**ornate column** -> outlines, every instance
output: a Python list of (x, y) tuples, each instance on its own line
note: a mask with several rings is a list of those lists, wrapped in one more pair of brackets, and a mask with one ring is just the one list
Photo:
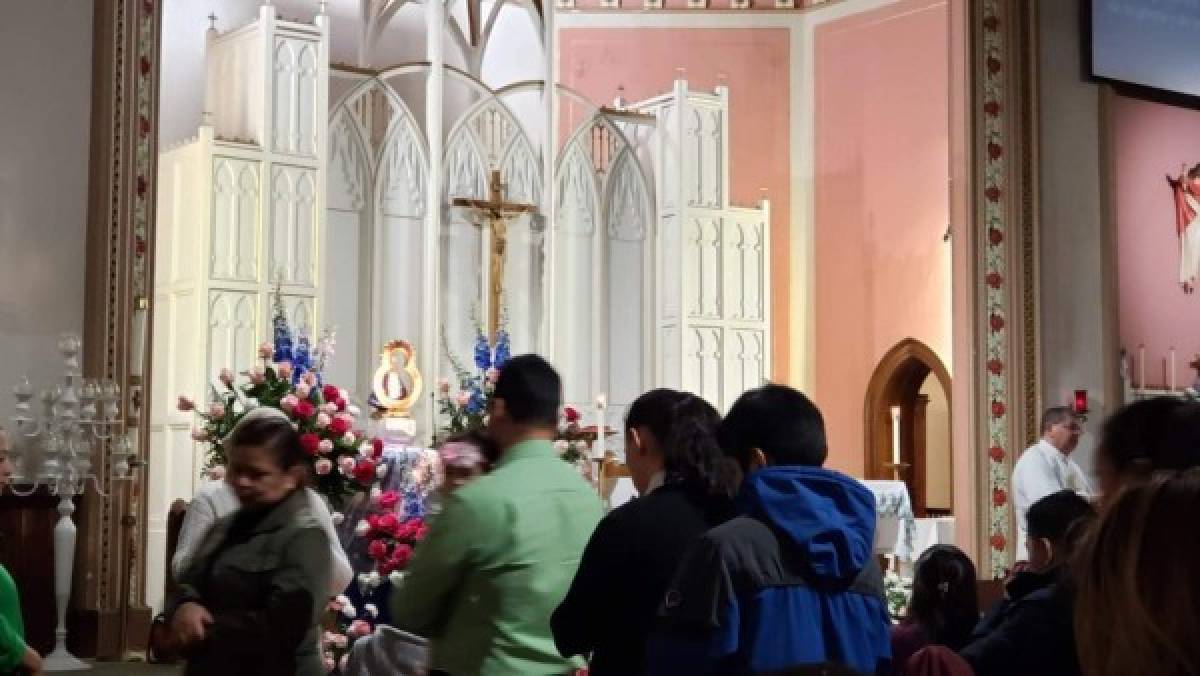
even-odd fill
[[(119, 384), (126, 398), (121, 404), (127, 429), (146, 430), (148, 412), (142, 405), (142, 392), (148, 389), (149, 353), (144, 349), (149, 332), (148, 289), (153, 270), (152, 251), (156, 177), (160, 0), (95, 0), (93, 7), (93, 89), (87, 244), (84, 375), (93, 378), (110, 378)], [(119, 657), (127, 650), (144, 648), (151, 614), (143, 604), (145, 516), (144, 488), (140, 480), (118, 485), (105, 474), (103, 488), (112, 495), (105, 499), (93, 492), (83, 495), (78, 516), (81, 543), (77, 550), (72, 649), (80, 656)], [(138, 434), (137, 457), (146, 458), (146, 435)], [(96, 463), (108, 464), (109, 450)]]
[[(419, 353), (422, 373), (436, 374), (440, 344), (439, 338), (441, 323), (439, 294), (440, 262), (440, 236), (444, 203), (443, 195), (444, 157), (443, 111), (444, 103), (444, 50), (446, 26), (445, 0), (425, 0), (427, 51), (430, 68), (426, 88), (426, 129), (429, 146), (429, 168), (427, 185), (425, 222), (422, 238), (422, 254), (423, 266), (421, 295), (424, 306), (421, 313), (424, 323), (421, 330)], [(431, 433), (435, 428), (435, 408), (431, 399), (423, 406), (420, 418), (420, 429), (425, 433)]]
[(974, 226), (975, 351), (973, 369), (976, 386), (977, 458), (979, 550), (988, 554), (979, 561), (980, 574), (1001, 577), (1012, 566), (1015, 531), (1009, 491), (1013, 461), (1037, 429), (1038, 401), (1036, 235), (1035, 99), (1032, 48), (1034, 43), (1031, 4), (1020, 0), (984, 0), (971, 3), (972, 131)]

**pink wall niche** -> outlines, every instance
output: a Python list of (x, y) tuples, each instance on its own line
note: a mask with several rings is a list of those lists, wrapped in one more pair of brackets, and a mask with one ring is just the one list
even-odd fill
[[(1111, 134), (1117, 235), (1120, 345), (1135, 357), (1139, 346), (1145, 344), (1147, 382), (1157, 388), (1171, 379), (1163, 374), (1163, 363), (1173, 346), (1177, 351), (1175, 380), (1179, 387), (1191, 384), (1196, 375), (1186, 366), (1200, 350), (1200, 294), (1185, 294), (1179, 282), (1180, 241), (1177, 235), (1173, 195), (1165, 175), (1179, 176), (1182, 163), (1192, 166), (1200, 162), (1200, 111), (1116, 95), (1111, 98)], [(1136, 368), (1132, 376), (1139, 379)]]
[[(790, 220), (790, 186), (789, 33), (787, 29), (570, 28), (560, 30), (560, 81), (598, 105), (611, 103), (622, 86), (628, 101), (644, 100), (670, 91), (682, 67), (691, 90), (702, 90), (726, 83), (730, 91), (730, 198), (735, 205), (754, 205), (762, 196), (763, 187), (771, 203), (772, 364), (776, 379), (785, 379), (788, 371), (789, 282), (788, 239)], [(564, 104), (564, 119), (574, 110)]]
[(949, 220), (949, 9), (946, 0), (903, 0), (889, 6), (818, 26), (815, 32), (815, 184), (814, 188), (815, 314), (815, 398), (825, 415), (830, 446), (829, 466), (861, 477), (864, 470), (864, 404), (867, 385), (878, 361), (901, 340), (911, 337), (927, 344), (951, 370), (952, 312), (951, 244), (943, 241)]

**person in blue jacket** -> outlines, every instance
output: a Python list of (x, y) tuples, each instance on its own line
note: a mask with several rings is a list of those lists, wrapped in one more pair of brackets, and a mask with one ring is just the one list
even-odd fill
[(818, 408), (803, 394), (783, 385), (768, 385), (745, 393), (734, 405), (719, 428), (723, 451), (737, 460), (746, 475), (738, 500), (739, 516), (707, 532), (685, 555), (663, 599), (658, 627), (650, 649), (650, 673), (734, 676), (782, 672), (823, 665), (866, 675), (890, 672), (889, 618), (883, 592), (882, 574), (873, 553), (876, 513), (874, 494), (856, 479), (821, 467), (828, 454), (823, 420)]

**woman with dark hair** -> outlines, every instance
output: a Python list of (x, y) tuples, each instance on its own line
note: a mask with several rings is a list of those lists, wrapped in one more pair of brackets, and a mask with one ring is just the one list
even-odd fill
[(1153, 674), (1157, 676), (1200, 675), (1200, 585), (1194, 580), (1200, 565), (1200, 533), (1194, 525), (1200, 510), (1200, 469), (1195, 468), (1181, 472), (1163, 472), (1144, 482), (1128, 486), (1116, 496), (1092, 533), (1085, 540), (1076, 562), (1075, 635), (1082, 672), (1088, 676), (1123, 676), (1129, 674)]
[(904, 619), (892, 629), (893, 674), (900, 675), (908, 673), (907, 664), (910, 657), (926, 645), (942, 645), (956, 652), (965, 645), (979, 619), (975, 566), (963, 551), (951, 545), (934, 545), (920, 556), (915, 567), (912, 597)]
[(698, 396), (660, 388), (642, 395), (628, 408), (625, 425), (626, 459), (635, 485), (641, 497), (610, 512), (597, 527), (588, 544), (568, 594), (551, 618), (556, 645), (563, 656), (591, 654), (590, 671), (591, 676), (636, 676), (645, 672), (646, 642), (668, 584), (683, 554), (706, 530), (729, 517), (736, 476), (726, 466), (716, 435), (720, 417), (714, 408)]
[(1113, 500), (1123, 486), (1148, 480), (1156, 471), (1171, 470), (1182, 470), (1200, 465), (1200, 403), (1185, 401), (1171, 397), (1156, 397), (1135, 402), (1123, 407), (1105, 421), (1096, 451), (1096, 468), (1101, 494), (1105, 504)]
[(318, 652), (318, 630), (330, 583), (331, 559), (329, 542), (323, 528), (310, 509), (304, 489), (308, 476), (298, 434), (284, 415), (272, 409), (256, 409), (244, 417), (230, 435), (228, 477), (242, 508), (216, 522), (201, 542), (192, 561), (179, 577), (179, 588), (168, 604), (167, 617), (176, 639), (188, 659), (185, 674), (322, 676), (326, 671)]

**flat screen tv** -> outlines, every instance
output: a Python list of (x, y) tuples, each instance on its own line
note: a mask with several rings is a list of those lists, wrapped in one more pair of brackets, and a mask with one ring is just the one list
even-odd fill
[(1096, 77), (1192, 96), (1200, 96), (1200, 3), (1195, 0), (1091, 0), (1091, 54), (1092, 74)]

